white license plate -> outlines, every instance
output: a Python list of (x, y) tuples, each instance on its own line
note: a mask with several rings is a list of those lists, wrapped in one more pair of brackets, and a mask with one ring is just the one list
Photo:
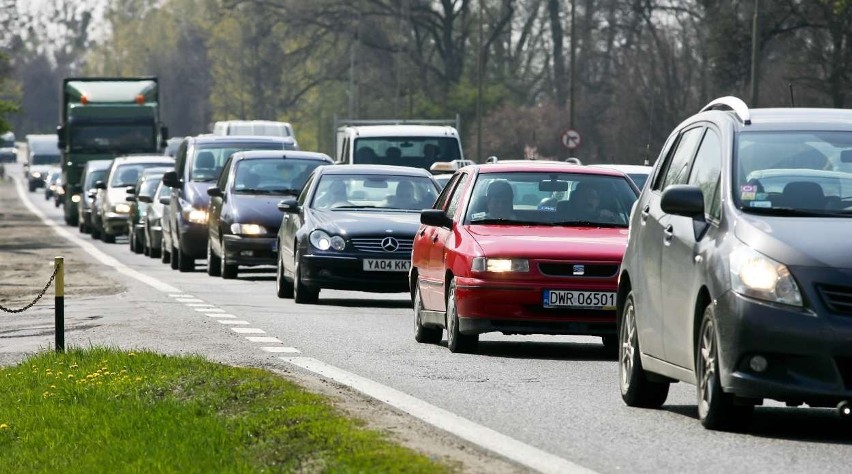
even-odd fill
[(545, 290), (543, 293), (543, 306), (547, 308), (576, 308), (599, 309), (615, 309), (616, 292), (610, 292), (578, 291), (560, 290)]
[(363, 259), (363, 271), (405, 272), (409, 271), (411, 260), (392, 259)]

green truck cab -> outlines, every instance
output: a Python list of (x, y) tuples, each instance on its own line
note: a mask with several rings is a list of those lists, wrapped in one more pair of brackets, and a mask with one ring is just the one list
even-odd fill
[(66, 188), (64, 210), (65, 221), (69, 225), (76, 226), (78, 222), (77, 205), (83, 191), (81, 185), (82, 171), (86, 162), (93, 160), (113, 159), (117, 156), (138, 153), (160, 153), (168, 137), (166, 127), (162, 126), (159, 117), (158, 80), (153, 77), (117, 78), (103, 77), (86, 77), (82, 78), (65, 78), (62, 85), (61, 98), (60, 124), (57, 128), (58, 142), (62, 158), (61, 164)]

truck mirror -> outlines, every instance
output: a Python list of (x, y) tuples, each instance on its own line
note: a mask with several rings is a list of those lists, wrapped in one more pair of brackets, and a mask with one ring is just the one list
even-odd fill
[(168, 128), (169, 127), (163, 126), (160, 127), (161, 139), (165, 147), (165, 142), (169, 139)]
[(65, 126), (61, 125), (60, 125), (56, 127), (58, 140), (57, 147), (60, 149), (64, 149), (66, 145), (65, 138)]

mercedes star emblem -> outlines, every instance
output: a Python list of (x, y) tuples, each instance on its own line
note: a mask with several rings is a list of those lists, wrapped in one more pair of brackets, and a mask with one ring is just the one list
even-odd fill
[(384, 251), (389, 252), (393, 252), (397, 250), (399, 246), (398, 240), (393, 237), (385, 237), (381, 242), (381, 246)]

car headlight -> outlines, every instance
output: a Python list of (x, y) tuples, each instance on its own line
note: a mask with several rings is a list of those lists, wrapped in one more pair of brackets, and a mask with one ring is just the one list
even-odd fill
[(331, 236), (323, 230), (315, 230), (310, 234), (309, 238), (312, 245), (319, 250), (324, 250), (333, 249), (339, 251), (343, 250), (345, 247), (345, 240), (339, 236)]
[(208, 218), (208, 214), (206, 210), (199, 209), (189, 206), (185, 206), (181, 211), (182, 215), (185, 220), (191, 223), (198, 224), (203, 224), (207, 223)]
[(233, 234), (246, 235), (262, 235), (268, 233), (266, 228), (260, 225), (254, 224), (246, 224), (235, 223), (231, 224), (230, 229)]
[(757, 252), (744, 244), (739, 244), (730, 255), (730, 271), (733, 290), (740, 294), (768, 301), (795, 306), (803, 306), (802, 297), (797, 284), (788, 269), (785, 265)]
[(32, 177), (37, 179), (41, 177), (41, 173), (37, 172), (33, 172), (32, 175)]
[(497, 273), (514, 272), (529, 272), (529, 261), (525, 259), (493, 258), (481, 257), (477, 257), (473, 259), (471, 270), (475, 272), (493, 272)]
[(113, 211), (116, 213), (123, 213), (125, 214), (130, 212), (130, 207), (128, 204), (124, 203), (119, 203), (115, 205), (114, 204)]
[(77, 194), (76, 194), (71, 197), (71, 201), (74, 203), (79, 203), (81, 200), (81, 195)]

